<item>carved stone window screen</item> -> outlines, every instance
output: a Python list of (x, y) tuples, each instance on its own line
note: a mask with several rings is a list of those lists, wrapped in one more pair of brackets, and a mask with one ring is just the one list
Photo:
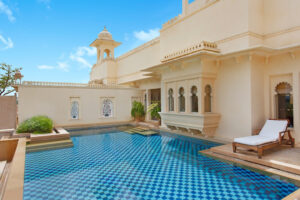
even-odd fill
[(210, 85), (206, 85), (205, 87), (205, 91), (203, 92), (205, 92), (204, 103), (204, 112), (212, 112), (212, 87)]
[(198, 112), (198, 95), (197, 97), (198, 90), (196, 86), (192, 86), (191, 89), (191, 112)]
[(169, 112), (173, 112), (174, 110), (174, 95), (173, 97), (174, 93), (174, 92), (172, 88), (171, 87), (168, 91), (168, 108)]
[(113, 117), (113, 101), (110, 99), (103, 99), (102, 106), (102, 117), (106, 118), (110, 118)]
[(70, 118), (75, 120), (79, 119), (80, 109), (79, 102), (79, 98), (71, 98), (70, 101)]
[(181, 87), (179, 89), (179, 96), (178, 98), (179, 102), (178, 106), (179, 104), (179, 112), (185, 112), (185, 102), (184, 89), (185, 88)]

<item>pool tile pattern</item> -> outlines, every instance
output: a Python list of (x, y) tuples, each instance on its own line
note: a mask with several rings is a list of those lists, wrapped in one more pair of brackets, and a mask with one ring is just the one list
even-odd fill
[(298, 189), (295, 185), (235, 166), (218, 161), (198, 154), (198, 150), (202, 150), (218, 145), (204, 140), (189, 139), (167, 135), (159, 135), (148, 137), (119, 132), (95, 135), (73, 137), (74, 147), (72, 148), (41, 152), (30, 153), (26, 155), (26, 163), (24, 193), (24, 200), (54, 199), (65, 200), (76, 199), (80, 200), (89, 199), (143, 199), (147, 200), (162, 199), (230, 199), (234, 200), (249, 199), (280, 199)]

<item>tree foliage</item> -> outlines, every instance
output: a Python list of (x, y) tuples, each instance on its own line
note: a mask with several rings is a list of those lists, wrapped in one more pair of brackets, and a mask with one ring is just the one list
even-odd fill
[(161, 117), (159, 113), (160, 111), (161, 113), (161, 107), (159, 103), (154, 103), (152, 104), (148, 107), (147, 112), (148, 112), (150, 113), (152, 118), (159, 120), (161, 119)]
[(12, 65), (8, 65), (8, 64), (3, 63), (1, 64), (0, 65), (0, 96), (4, 96), (9, 94), (13, 92), (14, 90), (12, 87), (12, 86), (14, 83), (14, 76), (16, 72), (21, 70), (21, 68), (13, 68)]

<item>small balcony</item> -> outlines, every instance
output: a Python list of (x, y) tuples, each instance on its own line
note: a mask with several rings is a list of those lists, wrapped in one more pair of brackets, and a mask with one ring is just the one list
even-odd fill
[(187, 131), (193, 134), (201, 134), (205, 136), (206, 137), (213, 137), (215, 134), (216, 130), (218, 127), (221, 116), (220, 114), (214, 113), (197, 114), (191, 113), (160, 113), (162, 120), (163, 124), (167, 126), (170, 129), (176, 129), (180, 130)]

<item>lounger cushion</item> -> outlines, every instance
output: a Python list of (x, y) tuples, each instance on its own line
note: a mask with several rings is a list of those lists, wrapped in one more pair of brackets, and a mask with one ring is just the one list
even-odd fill
[(278, 138), (274, 139), (271, 138), (258, 135), (256, 136), (252, 136), (237, 138), (234, 139), (234, 142), (238, 143), (243, 144), (254, 146), (260, 145), (271, 142), (275, 142)]
[(288, 124), (287, 120), (267, 120), (264, 126), (259, 134), (261, 136), (269, 138), (273, 140), (277, 140), (279, 137), (279, 133), (285, 130)]

